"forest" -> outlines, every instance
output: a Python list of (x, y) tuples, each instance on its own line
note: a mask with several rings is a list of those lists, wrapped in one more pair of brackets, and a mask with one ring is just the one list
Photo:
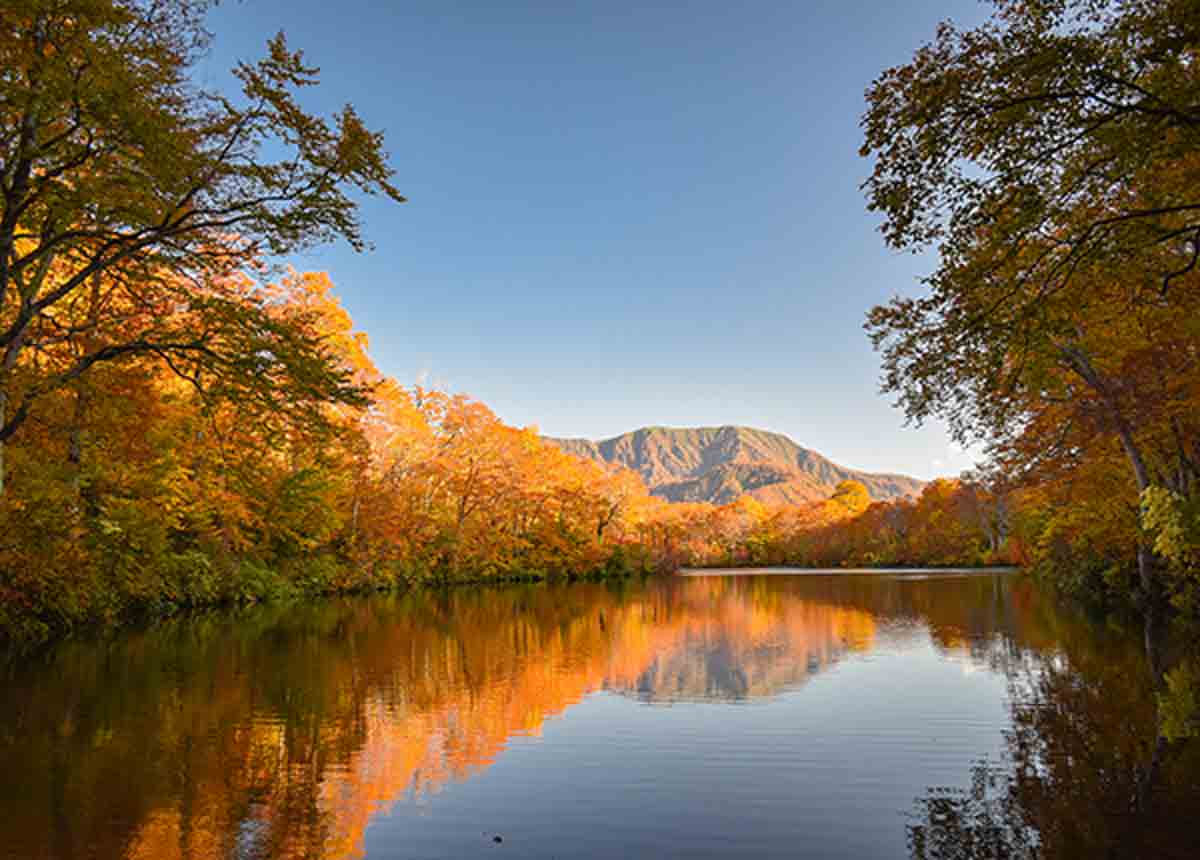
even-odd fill
[(320, 76), (280, 33), (260, 61), (237, 66), (240, 98), (199, 88), (190, 73), (206, 49), (205, 2), (17, 0), (0, 21), (0, 625), (5, 636), (35, 640), (82, 625), (220, 604), (486, 580), (627, 576), (695, 565), (1020, 565), (1080, 597), (1200, 609), (1200, 103), (1200, 7), (1190, 0), (995, 2), (995, 17), (971, 31), (946, 26), (905, 65), (883, 72), (867, 91), (863, 151), (871, 170), (863, 189), (891, 248), (937, 253), (922, 294), (871, 309), (865, 326), (883, 359), (883, 388), (913, 421), (945, 419), (958, 441), (984, 445), (988, 458), (974, 473), (929, 484), (917, 499), (879, 503), (852, 480), (817, 504), (767, 506), (747, 497), (723, 506), (661, 502), (635, 474), (576, 458), (464, 395), (404, 384), (381, 373), (327, 274), (287, 266), (307, 248), (337, 239), (367, 249), (358, 206), (365, 195), (403, 203), (382, 137), (349, 106), (329, 118), (307, 112), (299, 95)]

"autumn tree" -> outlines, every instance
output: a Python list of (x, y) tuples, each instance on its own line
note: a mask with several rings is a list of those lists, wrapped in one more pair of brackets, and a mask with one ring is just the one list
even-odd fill
[(1141, 259), (1160, 277), (1140, 287), (1169, 294), (1173, 280), (1193, 270), (1200, 252), (1200, 198), (1196, 152), (1200, 132), (1199, 75), (1195, 60), (1200, 43), (1200, 12), (1192, 0), (991, 0), (996, 14), (983, 25), (965, 32), (946, 22), (908, 64), (888, 70), (869, 88), (863, 154), (875, 158), (874, 170), (865, 184), (871, 209), (885, 215), (884, 236), (896, 248), (939, 244), (945, 260), (932, 282), (941, 284), (972, 262), (979, 272), (1002, 266), (1035, 290), (1059, 291), (1094, 265)]
[[(1200, 13), (1192, 1), (1064, 0), (1034, 3), (994, 0), (995, 15), (982, 26), (964, 32), (946, 23), (910, 63), (886, 72), (869, 88), (863, 153), (875, 162), (865, 186), (871, 209), (884, 214), (883, 236), (897, 250), (936, 246), (941, 255), (923, 297), (897, 299), (872, 311), (866, 326), (884, 358), (884, 389), (896, 395), (909, 418), (945, 417), (957, 438), (990, 442), (1015, 470), (1036, 468), (1049, 450), (1061, 463), (1113, 442), (1121, 447), (1138, 493), (1160, 483), (1188, 495), (1196, 486), (1200, 429), (1195, 421), (1198, 333), (1193, 322), (1200, 300), (1195, 268), (1200, 250), (1200, 104), (1196, 103)], [(1137, 553), (1143, 593), (1155, 591), (1154, 559), (1144, 538)]]
[(837, 485), (829, 500), (831, 509), (841, 515), (856, 515), (861, 513), (869, 507), (871, 501), (869, 491), (861, 482), (853, 480), (844, 480)]
[[(277, 323), (260, 303), (241, 302), (214, 284), (265, 254), (279, 254), (340, 236), (359, 249), (364, 243), (351, 191), (403, 199), (392, 183), (380, 135), (367, 129), (349, 105), (330, 120), (305, 111), (297, 92), (317, 83), (318, 71), (277, 34), (262, 61), (233, 69), (242, 89), (238, 98), (196, 86), (191, 71), (209, 41), (202, 23), (208, 0), (98, 0), (82, 3), (53, 0), (15, 0), (0, 19), (0, 239), (0, 446), (18, 431), (40, 398), (75, 381), (100, 364), (141, 354), (203, 362), (226, 377), (286, 366), (274, 345)], [(77, 348), (38, 372), (19, 367), (24, 357), (68, 340)]]

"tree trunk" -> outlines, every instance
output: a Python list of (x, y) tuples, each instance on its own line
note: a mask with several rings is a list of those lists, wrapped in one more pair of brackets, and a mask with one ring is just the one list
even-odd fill
[[(1153, 612), (1158, 600), (1158, 583), (1155, 575), (1153, 551), (1141, 530), (1139, 507), (1139, 527), (1137, 553), (1138, 575), (1143, 598), (1148, 612)], [(1134, 471), (1140, 496), (1151, 484), (1149, 472), (1131, 429), (1123, 419), (1118, 419), (1118, 433), (1123, 448)]]
[[(1099, 395), (1107, 410), (1123, 449), (1131, 466), (1140, 496), (1152, 483), (1149, 469), (1136, 440), (1132, 426), (1121, 409), (1111, 388), (1096, 369), (1084, 351), (1077, 347), (1060, 347), (1061, 352), (1077, 375)], [(1158, 600), (1158, 584), (1155, 576), (1153, 552), (1141, 530), (1141, 518), (1139, 509), (1137, 559), (1139, 582), (1146, 608), (1152, 611)]]

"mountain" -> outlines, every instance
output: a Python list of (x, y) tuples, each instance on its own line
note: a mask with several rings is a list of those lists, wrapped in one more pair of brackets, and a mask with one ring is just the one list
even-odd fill
[(842, 480), (856, 480), (865, 485), (873, 499), (881, 500), (918, 495), (925, 483), (909, 476), (863, 472), (843, 467), (779, 434), (735, 425), (706, 428), (647, 427), (603, 441), (547, 437), (548, 441), (577, 456), (623, 466), (641, 474), (652, 493), (670, 501), (727, 503), (747, 494), (765, 503), (802, 503), (827, 498)]

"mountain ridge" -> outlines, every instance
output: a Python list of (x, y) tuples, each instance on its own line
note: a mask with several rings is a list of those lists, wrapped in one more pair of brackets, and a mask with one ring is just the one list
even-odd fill
[(549, 442), (577, 456), (625, 467), (639, 473), (653, 494), (670, 501), (726, 504), (745, 494), (767, 503), (803, 503), (827, 498), (841, 480), (856, 480), (864, 484), (873, 499), (882, 500), (917, 495), (926, 482), (899, 473), (874, 473), (844, 467), (817, 452), (799, 445), (784, 434), (737, 425), (677, 428), (652, 425), (606, 439), (544, 437)]

